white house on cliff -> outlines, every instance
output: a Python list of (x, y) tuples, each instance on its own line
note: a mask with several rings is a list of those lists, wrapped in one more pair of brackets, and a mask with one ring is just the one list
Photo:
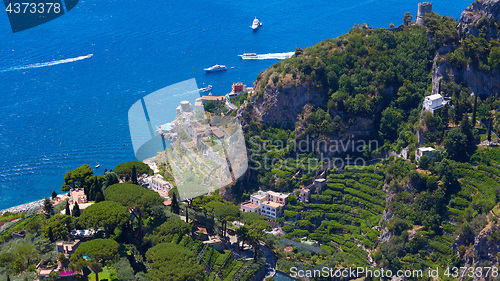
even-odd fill
[(442, 95), (438, 94), (435, 94), (425, 97), (423, 104), (423, 106), (424, 110), (431, 111), (429, 112), (434, 113), (434, 111), (440, 108), (441, 108), (447, 104), (447, 101), (444, 100)]

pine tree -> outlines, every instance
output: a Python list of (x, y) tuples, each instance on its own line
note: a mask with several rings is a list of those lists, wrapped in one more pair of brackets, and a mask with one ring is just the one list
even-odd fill
[(48, 231), (48, 239), (52, 242), (54, 242), (54, 237), (52, 227), (49, 226)]
[(105, 199), (103, 195), (102, 191), (98, 191), (95, 198), (95, 203), (98, 203), (104, 201)]
[(409, 26), (411, 22), (413, 17), (411, 16), (409, 12), (406, 12), (403, 19), (403, 23), (405, 26)]
[(73, 217), (79, 217), (81, 213), (77, 202), (75, 202), (75, 204), (73, 208)]
[(48, 218), (50, 218), (53, 214), (53, 208), (51, 200), (47, 197), (46, 197), (44, 201), (43, 209), (45, 213), (45, 217)]
[(177, 198), (176, 193), (173, 193), (172, 197), (171, 208), (172, 212), (176, 214), (179, 214), (179, 209), (180, 211), (178, 200), (177, 202)]
[(69, 216), (71, 215), (69, 204), (69, 201), (66, 201), (66, 205), (65, 209), (66, 215), (70, 215)]
[(53, 190), (52, 193), (52, 199), (55, 199), (57, 196), (57, 194), (55, 190)]
[(131, 179), (133, 183), (134, 184), (138, 184), (136, 169), (135, 165), (133, 166), (132, 167), (132, 173), (131, 171), (132, 175), (131, 174), (132, 179)]

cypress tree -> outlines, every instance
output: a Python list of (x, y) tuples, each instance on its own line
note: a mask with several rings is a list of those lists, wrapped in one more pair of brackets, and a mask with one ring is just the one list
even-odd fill
[(450, 121), (449, 118), (449, 109), (446, 107), (442, 109), (442, 112), (441, 117), (444, 127), (444, 128), (448, 128), (449, 122)]
[(54, 239), (52, 227), (49, 226), (48, 231), (48, 239), (52, 242), (54, 242)]
[(75, 204), (73, 208), (73, 217), (79, 217), (81, 213), (77, 202), (75, 202)]
[(487, 137), (488, 141), (491, 141), (491, 134), (492, 128), (493, 118), (490, 117), (489, 120), (487, 135)]
[(99, 191), (101, 191), (101, 187), (97, 177), (94, 177), (94, 180), (91, 186), (89, 193), (89, 201), (94, 201), (96, 200), (96, 196)]
[(464, 134), (468, 137), (467, 138), (469, 145), (473, 143), (474, 141), (474, 137), (471, 126), (470, 122), (469, 122), (467, 114), (464, 114), (460, 123), (460, 128), (463, 134)]
[(57, 196), (57, 194), (55, 190), (53, 190), (52, 193), (52, 199), (55, 199)]
[(102, 191), (98, 191), (95, 198), (95, 203), (98, 203), (104, 201), (105, 199), (103, 195)]
[(476, 117), (477, 105), (477, 101), (478, 95), (476, 94), (475, 93), (473, 110), (472, 121), (472, 128), (474, 128), (476, 124)]
[(179, 202), (178, 204), (176, 193), (173, 193), (171, 205), (171, 208), (172, 212), (178, 215), (179, 213)]
[(50, 218), (53, 214), (53, 208), (51, 200), (47, 197), (45, 197), (43, 208), (44, 212), (45, 212), (45, 216), (46, 218)]
[(72, 216), (71, 215), (69, 204), (69, 201), (66, 201), (66, 205), (65, 209), (66, 215)]
[(133, 167), (132, 165), (132, 170), (131, 175), (133, 184), (138, 184), (136, 169), (135, 164)]
[(8, 276), (7, 274), (7, 281), (11, 281), (10, 278), (9, 274)]
[(189, 223), (189, 216), (188, 211), (188, 207), (186, 204), (185, 209), (186, 224), (187, 223)]

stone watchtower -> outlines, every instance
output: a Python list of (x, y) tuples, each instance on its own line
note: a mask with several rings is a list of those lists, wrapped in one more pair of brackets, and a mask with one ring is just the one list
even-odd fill
[(431, 12), (432, 12), (432, 2), (423, 2), (418, 4), (418, 10), (416, 22), (419, 25), (423, 25), (423, 22), (425, 15)]

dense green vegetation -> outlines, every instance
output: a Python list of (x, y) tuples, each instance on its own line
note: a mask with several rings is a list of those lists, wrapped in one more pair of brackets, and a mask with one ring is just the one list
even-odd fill
[[(233, 186), (233, 193), (244, 201), (257, 186), (283, 191), (296, 191), (285, 210), (285, 218), (276, 220), (287, 234), (286, 238), (315, 245), (321, 252), (298, 243), (291, 252), (284, 253), (282, 240), (268, 239), (279, 259), (278, 266), (285, 271), (298, 264), (311, 268), (324, 264), (339, 267), (374, 265), (392, 269), (416, 269), (464, 265), (465, 255), (474, 256), (478, 265), (483, 263), (473, 244), (475, 238), (488, 223), (497, 224), (496, 217), (490, 213), (498, 202), (500, 191), (498, 149), (477, 145), (483, 140), (495, 140), (500, 127), (497, 122), (500, 103), (497, 92), (486, 96), (472, 95), (466, 83), (444, 77), (438, 90), (449, 98), (449, 105), (432, 113), (422, 111), (422, 100), (432, 91), (430, 67), (438, 49), (447, 50), (436, 59), (438, 64), (447, 60), (457, 67), (469, 66), (486, 73), (498, 67), (498, 39), (486, 40), (486, 28), (496, 28), (498, 23), (481, 21), (479, 37), (460, 38), (455, 19), (431, 13), (425, 17), (423, 27), (412, 25), (409, 12), (402, 26), (393, 30), (361, 28), (355, 27), (348, 34), (321, 42), (312, 47), (296, 50), (294, 57), (276, 64), (259, 75), (254, 97), (257, 101), (268, 91), (294, 87), (299, 83), (323, 93), (324, 101), (318, 106), (305, 106), (294, 128), (265, 124), (254, 117), (253, 104), (249, 103), (243, 120), (249, 124), (246, 136), (252, 169), (249, 188), (244, 182)], [(327, 142), (345, 133), (353, 132), (363, 120), (371, 120), (371, 137), (381, 144), (373, 150), (348, 151), (348, 155), (379, 163), (359, 169), (347, 167), (338, 170), (327, 164), (330, 156), (312, 146), (296, 147), (297, 143), (308, 138)], [(330, 168), (326, 173), (327, 185), (322, 192), (314, 193), (308, 203), (299, 202), (297, 188), (310, 186), (319, 168)], [(399, 158), (377, 159), (386, 152), (408, 148), (409, 161)], [(418, 146), (429, 146), (437, 149), (431, 157), (423, 155), (418, 163), (413, 160)], [(493, 235), (487, 241), (499, 241)], [(451, 249), (454, 242), (459, 251)]]
[[(294, 196), (290, 198), (290, 203), (286, 206), (283, 230), (288, 233), (285, 237), (298, 240), (303, 237), (319, 242), (320, 248), (328, 254), (328, 259), (323, 262), (333, 267), (340, 265), (345, 266), (367, 266), (367, 259), (368, 253), (366, 249), (371, 249), (378, 241), (379, 232), (374, 228), (379, 222), (386, 206), (385, 201), (386, 194), (383, 190), (384, 182), (383, 169), (381, 165), (369, 166), (359, 169), (355, 167), (348, 167), (344, 170), (339, 172), (333, 170), (328, 173), (327, 183), (322, 192), (313, 194), (309, 203), (298, 201)], [(287, 271), (295, 261), (280, 260), (281, 269)]]
[(133, 170), (135, 167), (137, 176), (144, 174), (153, 175), (153, 170), (146, 164), (142, 162), (136, 161), (127, 161), (129, 162), (122, 163), (117, 165), (113, 170), (113, 171), (121, 177), (126, 177), (131, 178), (133, 173)]

